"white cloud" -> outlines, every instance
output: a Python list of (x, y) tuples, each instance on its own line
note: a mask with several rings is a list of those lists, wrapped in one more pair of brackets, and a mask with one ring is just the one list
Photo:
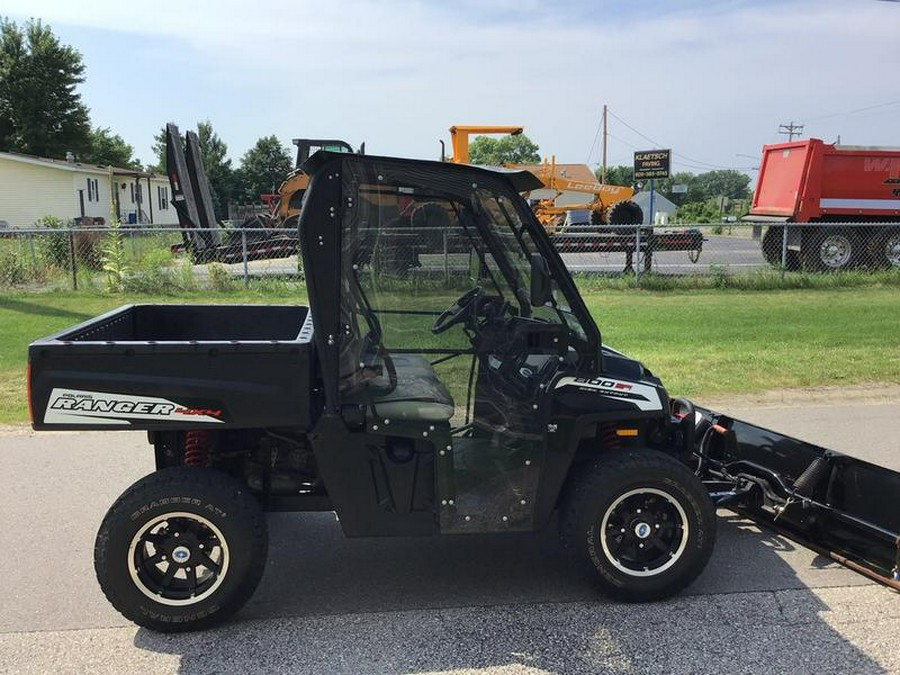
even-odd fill
[[(8, 13), (40, 16), (52, 23), (134, 32), (146, 37), (144, 48), (175, 63), (188, 56), (223, 93), (194, 102), (196, 118), (211, 117), (235, 149), (249, 146), (256, 137), (275, 129), (281, 137), (339, 135), (356, 142), (367, 138), (372, 151), (434, 157), (450, 123), (521, 123), (543, 149), (569, 162), (586, 160), (603, 102), (643, 133), (684, 155), (716, 165), (747, 165), (736, 153), (756, 154), (762, 143), (776, 141), (777, 124), (900, 98), (900, 54), (895, 47), (900, 5), (872, 1), (800, 0), (789, 2), (729, 2), (672, 11), (634, 13), (629, 2), (597, 4), (596, 15), (587, 20), (538, 2), (483, 6), (476, 2), (431, 3), (406, 0), (254, 3), (226, 0), (214, 3), (185, 3), (164, 12), (156, 4), (93, 1), (90, 13), (75, 3), (7, 0)], [(839, 132), (845, 142), (900, 145), (898, 107), (869, 113), (811, 121), (806, 131), (831, 140)], [(613, 119), (610, 129), (616, 136), (643, 148), (649, 144)], [(632, 148), (614, 139), (610, 152), (613, 161), (628, 161)], [(184, 85), (174, 78), (174, 97), (185, 97)], [(153, 46), (160, 37), (167, 39), (165, 49)]]

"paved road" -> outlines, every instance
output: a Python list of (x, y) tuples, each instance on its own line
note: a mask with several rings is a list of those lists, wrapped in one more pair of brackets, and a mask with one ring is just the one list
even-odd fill
[[(704, 243), (703, 250), (696, 264), (691, 262), (687, 252), (655, 252), (653, 268), (656, 273), (676, 275), (709, 274), (711, 265), (723, 267), (730, 273), (739, 274), (766, 267), (758, 242), (749, 238), (709, 235)], [(571, 272), (611, 274), (621, 273), (625, 266), (625, 253), (565, 253), (561, 256)], [(249, 261), (247, 265), (247, 272), (250, 277), (297, 275), (298, 265), (296, 257), (291, 258)], [(420, 257), (419, 273), (440, 274), (444, 273), (444, 255), (428, 254)], [(448, 268), (452, 273), (468, 270), (468, 254), (450, 253), (447, 257)], [(225, 265), (233, 277), (242, 277), (244, 273), (243, 263)], [(207, 265), (197, 265), (194, 269), (198, 278), (203, 279), (208, 275)]]
[[(217, 631), (183, 636), (160, 636), (129, 625), (106, 604), (93, 580), (91, 549), (95, 530), (108, 504), (131, 482), (153, 468), (142, 434), (128, 433), (14, 433), (0, 438), (0, 672), (78, 672), (207, 673), (211, 672), (392, 673), (625, 673), (738, 672), (823, 673), (900, 672), (896, 635), (900, 626), (900, 596), (723, 510), (717, 549), (707, 570), (687, 592), (676, 600), (644, 606), (621, 605), (598, 598), (589, 582), (573, 574), (556, 545), (555, 533), (434, 539), (346, 540), (330, 514), (270, 516), (272, 548), (265, 577), (254, 599), (235, 622)], [(899, 403), (734, 410), (730, 412), (900, 469)]]
[[(686, 251), (660, 252), (654, 253), (653, 270), (659, 274), (682, 275), (709, 274), (711, 265), (725, 268), (729, 273), (738, 274), (756, 270), (767, 266), (760, 249), (758, 241), (746, 237), (707, 235), (701, 254), (696, 263), (692, 263)], [(562, 258), (570, 272), (612, 274), (622, 273), (627, 258), (624, 253), (563, 253)], [(424, 255), (420, 257), (421, 269), (435, 274), (443, 271), (443, 255)], [(448, 261), (451, 269), (468, 269), (468, 254), (448, 254)]]
[[(711, 266), (723, 267), (731, 274), (740, 274), (767, 267), (758, 242), (749, 238), (708, 235), (704, 242), (702, 251), (696, 263), (692, 263), (686, 251), (658, 252), (653, 255), (653, 271), (659, 274), (682, 275), (709, 274)], [(561, 256), (571, 272), (609, 273), (620, 273), (625, 267), (625, 254), (577, 253), (566, 253)]]

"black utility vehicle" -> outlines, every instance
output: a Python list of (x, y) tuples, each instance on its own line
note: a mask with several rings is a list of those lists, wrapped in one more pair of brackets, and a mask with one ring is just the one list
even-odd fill
[[(540, 187), (532, 173), (320, 151), (305, 164), (311, 180), (300, 217), (300, 239), (311, 306), (129, 306), (32, 344), (29, 354), (33, 422), (35, 429), (146, 429), (155, 453), (157, 471), (130, 487), (110, 509), (98, 533), (94, 559), (100, 584), (112, 604), (129, 619), (158, 631), (210, 627), (234, 613), (251, 596), (263, 572), (268, 547), (264, 511), (335, 511), (346, 536), (423, 535), (529, 531), (546, 527), (557, 515), (563, 543), (611, 596), (635, 602), (673, 595), (694, 580), (707, 563), (715, 542), (715, 504), (728, 504), (818, 542), (890, 583), (894, 544), (884, 537), (899, 530), (897, 515), (865, 495), (900, 487), (896, 474), (671, 400), (659, 380), (641, 364), (605, 346), (564, 264), (519, 193)], [(465, 253), (447, 253), (443, 231), (466, 242)], [(415, 246), (412, 256), (395, 256), (398, 245)]]

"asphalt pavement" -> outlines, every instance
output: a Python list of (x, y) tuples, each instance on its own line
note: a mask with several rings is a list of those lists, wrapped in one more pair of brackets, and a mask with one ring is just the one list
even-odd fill
[[(653, 269), (656, 274), (679, 275), (709, 274), (712, 268), (724, 270), (732, 274), (742, 274), (767, 267), (758, 240), (740, 236), (706, 235), (700, 257), (692, 263), (687, 251), (654, 252)], [(610, 253), (590, 252), (586, 253), (562, 253), (562, 258), (567, 268), (572, 272), (611, 275), (616, 275), (624, 271), (626, 260), (625, 253)], [(418, 272), (431, 275), (440, 274), (447, 270), (454, 272), (469, 269), (468, 253), (450, 253), (445, 256), (441, 254), (424, 254), (420, 256)], [(298, 267), (297, 257), (248, 261), (246, 270), (249, 277), (296, 275)], [(234, 263), (225, 266), (232, 276), (239, 277), (244, 275), (244, 263)], [(196, 265), (193, 272), (202, 279), (209, 273), (206, 265)]]
[[(178, 636), (159, 635), (130, 625), (107, 604), (94, 579), (91, 557), (94, 534), (107, 507), (128, 484), (152, 470), (152, 455), (142, 433), (33, 433), (21, 430), (0, 437), (0, 672), (182, 673), (259, 672), (338, 673), (865, 673), (900, 672), (896, 635), (900, 629), (900, 595), (726, 511), (720, 511), (718, 544), (706, 572), (678, 599), (647, 605), (622, 605), (598, 597), (591, 582), (572, 571), (557, 545), (555, 530), (525, 535), (347, 540), (331, 514), (274, 514), (269, 517), (271, 546), (267, 570), (256, 595), (234, 621), (217, 630)], [(900, 402), (882, 401), (835, 405), (720, 407), (735, 415), (900, 470)]]

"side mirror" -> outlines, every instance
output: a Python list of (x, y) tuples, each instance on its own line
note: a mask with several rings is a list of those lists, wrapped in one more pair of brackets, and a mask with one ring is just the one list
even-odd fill
[(530, 302), (533, 308), (543, 306), (552, 299), (552, 290), (550, 273), (548, 265), (545, 259), (539, 253), (534, 253), (531, 258), (530, 293)]

